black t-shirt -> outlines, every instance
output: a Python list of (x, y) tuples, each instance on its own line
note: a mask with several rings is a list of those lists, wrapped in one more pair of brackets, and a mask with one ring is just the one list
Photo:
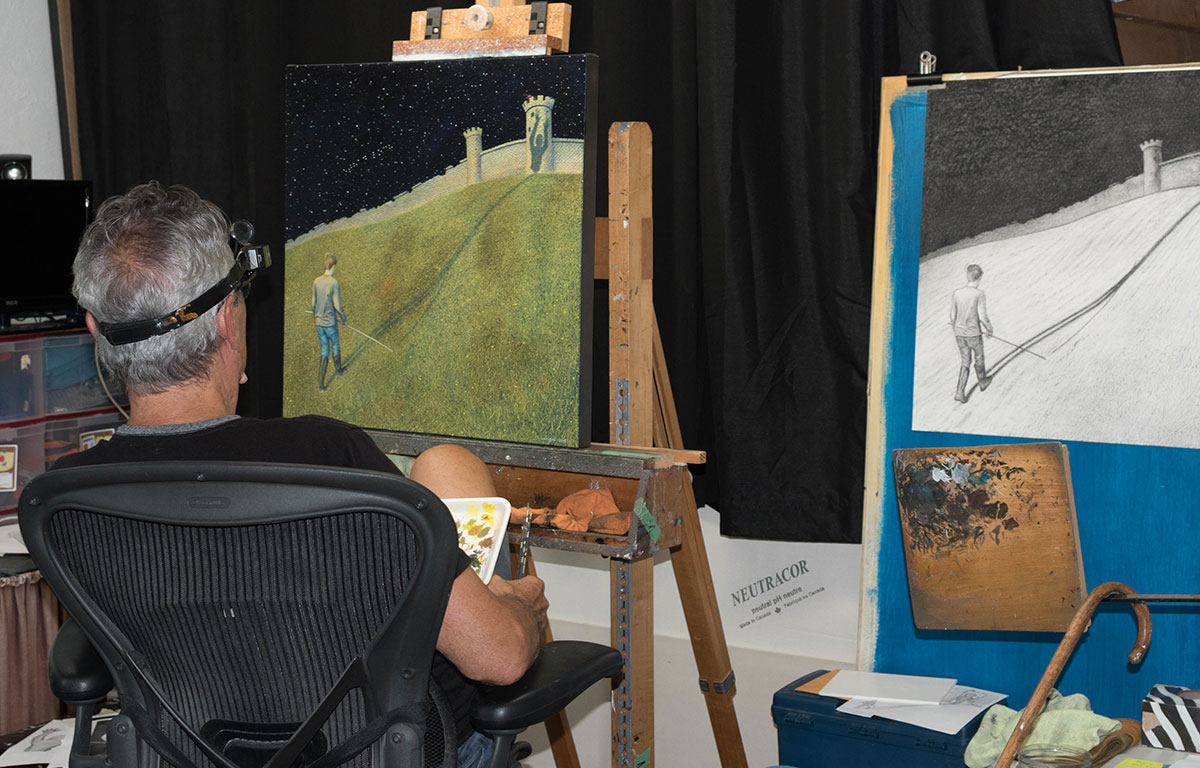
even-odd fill
[[(361, 429), (337, 420), (316, 416), (272, 419), (240, 418), (201, 424), (194, 430), (184, 426), (177, 431), (165, 432), (173, 427), (145, 429), (148, 434), (138, 434), (143, 428), (122, 427), (110, 440), (99, 442), (90, 450), (61, 457), (53, 467), (60, 468), (111, 463), (165, 460), (203, 461), (246, 461), (333, 466), (400, 473), (396, 467)], [(433, 659), (432, 675), (444, 692), (452, 708), (460, 745), (472, 732), (469, 716), (475, 693), (475, 684), (464, 677), (438, 652)], [(455, 573), (460, 573), (470, 567), (469, 557), (459, 549)]]

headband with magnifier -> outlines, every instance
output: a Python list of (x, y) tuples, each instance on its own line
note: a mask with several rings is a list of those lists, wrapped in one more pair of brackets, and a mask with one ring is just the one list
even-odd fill
[(269, 245), (251, 245), (254, 234), (254, 227), (246, 220), (238, 220), (230, 226), (231, 247), (235, 248), (236, 253), (232, 267), (227, 275), (198, 297), (168, 314), (153, 319), (116, 323), (98, 323), (98, 330), (114, 346), (137, 342), (172, 331), (199, 317), (222, 301), (235, 290), (241, 290), (244, 296), (248, 295), (251, 282), (258, 270), (268, 268), (271, 263)]

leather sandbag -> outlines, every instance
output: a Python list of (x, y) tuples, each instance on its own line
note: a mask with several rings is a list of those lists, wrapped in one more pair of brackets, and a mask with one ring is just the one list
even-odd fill
[(608, 489), (585, 489), (564, 497), (558, 504), (550, 520), (551, 524), (563, 530), (580, 532), (587, 531), (593, 519), (620, 513), (611, 493)]

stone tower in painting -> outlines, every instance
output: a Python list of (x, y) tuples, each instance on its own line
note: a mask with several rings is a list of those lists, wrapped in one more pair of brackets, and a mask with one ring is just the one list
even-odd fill
[(555, 168), (554, 159), (554, 146), (552, 130), (552, 112), (555, 101), (551, 96), (530, 96), (523, 104), (526, 117), (526, 173), (553, 172)]
[(1151, 194), (1161, 190), (1162, 182), (1161, 175), (1162, 153), (1162, 140), (1152, 139), (1144, 142), (1140, 145), (1143, 155), (1143, 194)]
[(482, 135), (483, 131), (481, 127), (471, 127), (462, 133), (466, 141), (466, 158), (467, 184), (479, 183), (482, 179)]

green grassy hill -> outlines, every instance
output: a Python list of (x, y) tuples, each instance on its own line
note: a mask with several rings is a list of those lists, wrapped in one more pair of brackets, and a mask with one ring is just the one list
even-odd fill
[[(576, 446), (579, 432), (580, 252), (582, 192), (579, 174), (540, 174), (491, 180), (453, 192), (388, 220), (315, 237), (287, 250), (284, 337), (284, 414), (320, 413), (367, 427)], [(346, 327), (339, 328), (345, 374), (338, 379), (329, 366), (327, 391), (316, 390), (320, 353), (311, 313), (313, 279), (322, 273), (325, 252), (338, 256), (337, 272), (349, 324), (380, 341), (379, 345)]]

